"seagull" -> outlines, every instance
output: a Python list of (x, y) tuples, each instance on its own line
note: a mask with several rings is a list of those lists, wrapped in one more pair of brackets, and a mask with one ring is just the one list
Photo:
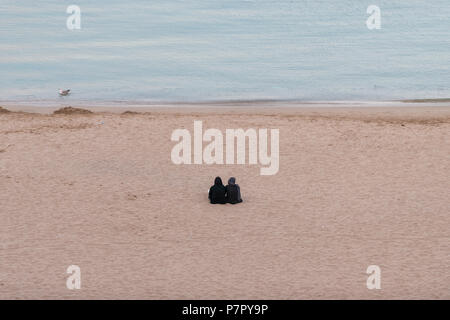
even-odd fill
[(62, 96), (66, 96), (70, 94), (70, 89), (64, 90), (63, 89), (59, 89), (59, 95)]

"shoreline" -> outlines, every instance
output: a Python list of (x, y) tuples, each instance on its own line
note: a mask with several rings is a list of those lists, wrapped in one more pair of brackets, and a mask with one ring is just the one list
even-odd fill
[(450, 108), (450, 99), (417, 99), (415, 100), (370, 101), (308, 101), (286, 100), (235, 100), (213, 101), (183, 102), (161, 102), (139, 101), (112, 101), (80, 100), (56, 100), (28, 101), (0, 100), (0, 106), (11, 111), (19, 112), (42, 113), (50, 113), (64, 107), (71, 107), (87, 109), (96, 112), (120, 113), (126, 111), (144, 112), (164, 109), (171, 110), (175, 109), (179, 110), (192, 109), (214, 109), (221, 108), (225, 110), (246, 109), (256, 110), (261, 109), (334, 109), (348, 108), (357, 109), (408, 108)]
[(86, 110), (90, 111), (94, 114), (121, 114), (126, 112), (138, 114), (142, 114), (154, 112), (161, 113), (180, 113), (184, 114), (197, 113), (232, 113), (243, 114), (251, 112), (251, 114), (266, 114), (275, 110), (281, 114), (318, 114), (326, 113), (333, 114), (361, 112), (367, 114), (377, 114), (384, 113), (401, 114), (405, 115), (412, 112), (419, 112), (425, 115), (448, 115), (450, 108), (450, 103), (413, 103), (391, 102), (382, 104), (369, 102), (363, 103), (340, 102), (332, 103), (275, 102), (239, 103), (188, 103), (153, 104), (137, 105), (131, 103), (127, 104), (111, 105), (99, 105), (88, 103), (79, 104), (75, 103), (54, 106), (44, 105), (30, 105), (0, 102), (0, 107), (12, 113), (37, 114), (51, 114), (56, 111), (65, 108), (72, 108)]
[[(36, 116), (65, 117), (79, 117), (118, 116), (140, 116), (157, 115), (198, 117), (209, 116), (264, 116), (270, 124), (270, 119), (281, 118), (315, 119), (343, 121), (355, 121), (402, 124), (406, 123), (431, 124), (450, 123), (450, 106), (410, 106), (399, 105), (390, 107), (382, 106), (373, 107), (357, 106), (338, 106), (322, 105), (318, 107), (297, 104), (289, 106), (283, 105), (259, 105), (255, 106), (243, 105), (169, 105), (139, 106), (119, 106), (115, 107), (101, 106), (53, 107), (44, 107), (12, 105), (0, 109), (0, 116), (14, 116), (32, 117)], [(56, 113), (68, 108), (68, 112)]]

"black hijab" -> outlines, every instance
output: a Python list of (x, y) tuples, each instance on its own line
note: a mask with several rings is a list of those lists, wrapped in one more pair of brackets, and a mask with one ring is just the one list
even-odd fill
[(215, 185), (219, 185), (223, 186), (223, 183), (220, 177), (216, 177), (214, 183)]

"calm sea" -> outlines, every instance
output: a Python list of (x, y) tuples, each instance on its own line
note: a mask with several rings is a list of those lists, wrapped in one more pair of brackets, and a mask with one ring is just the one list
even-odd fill
[[(341, 0), (337, 1), (311, 0), (286, 1), (214, 0), (181, 1), (161, 0), (142, 1), (95, 0), (46, 1), (24, 0), (0, 0), (0, 100), (41, 100), (57, 98), (57, 88), (71, 88), (73, 93), (68, 99), (79, 100), (189, 101), (243, 99), (356, 100), (378, 100), (450, 97), (450, 0)], [(68, 30), (66, 26), (66, 8), (73, 3), (81, 8), (81, 30)], [(369, 15), (366, 11), (369, 5), (377, 5), (381, 10), (381, 30), (369, 30), (365, 24)]]

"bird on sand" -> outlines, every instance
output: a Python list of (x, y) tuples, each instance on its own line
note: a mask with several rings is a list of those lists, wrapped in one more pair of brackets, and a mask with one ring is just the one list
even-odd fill
[(61, 89), (59, 89), (59, 95), (61, 96), (65, 96), (69, 95), (71, 90), (69, 89), (65, 90)]

